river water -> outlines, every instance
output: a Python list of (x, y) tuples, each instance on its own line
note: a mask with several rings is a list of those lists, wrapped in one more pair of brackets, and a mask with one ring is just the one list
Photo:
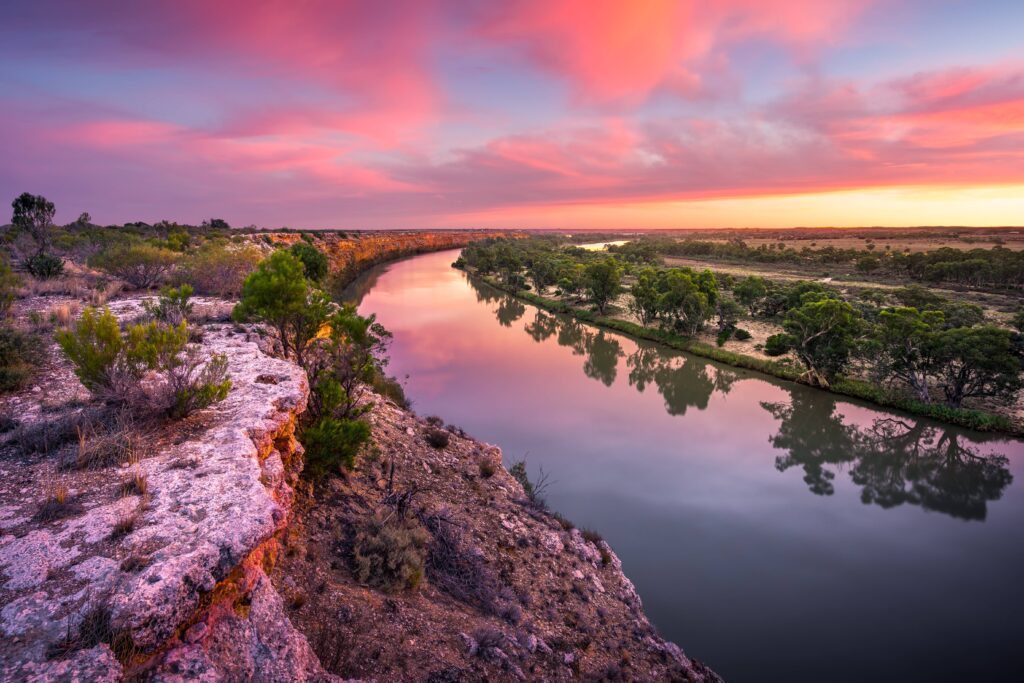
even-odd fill
[(501, 445), (507, 465), (524, 458), (532, 476), (549, 475), (548, 504), (580, 526), (595, 529), (610, 542), (642, 597), (646, 611), (661, 633), (732, 681), (862, 681), (1019, 680), (1024, 670), (1024, 636), (1018, 622), (1024, 611), (1024, 443), (960, 430), (851, 402), (823, 392), (722, 365), (557, 317), (473, 283), (451, 265), (457, 250), (419, 256), (372, 270), (352, 286), (363, 313), (373, 312), (394, 335), (389, 372), (402, 379), (417, 413), (442, 416), (481, 440)]

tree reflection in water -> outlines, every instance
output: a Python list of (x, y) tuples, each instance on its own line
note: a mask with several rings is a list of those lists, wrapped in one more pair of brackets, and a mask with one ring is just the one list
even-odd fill
[[(790, 402), (761, 402), (779, 423), (778, 432), (768, 438), (773, 447), (785, 453), (776, 457), (775, 466), (781, 472), (797, 466), (803, 470), (803, 480), (815, 495), (833, 495), (837, 471), (847, 470), (864, 503), (887, 508), (908, 504), (967, 520), (985, 520), (988, 502), (998, 500), (1012, 481), (1007, 458), (994, 452), (982, 453), (977, 445), (968, 444), (956, 429), (946, 429), (927, 421), (892, 415), (873, 419), (868, 427), (845, 421), (834, 395), (798, 387), (790, 390)], [(629, 384), (641, 393), (652, 384), (664, 400), (665, 411), (674, 416), (684, 415), (691, 406), (704, 411), (715, 392), (727, 393), (741, 375), (729, 369), (716, 367), (699, 359), (674, 354), (654, 344), (637, 340), (635, 351), (626, 355), (618, 338), (569, 317), (550, 314), (538, 308), (532, 320), (524, 325), (525, 332), (538, 343), (554, 338), (557, 344), (584, 358), (583, 372), (606, 386), (612, 386), (617, 378), (619, 358), (625, 357)], [(480, 302), (498, 303), (495, 314), (499, 323), (507, 328), (526, 313), (526, 307), (516, 299), (470, 280)]]
[(960, 433), (921, 420), (893, 416), (876, 418), (866, 427), (844, 423), (834, 398), (826, 394), (810, 394), (795, 391), (789, 404), (761, 403), (780, 423), (778, 433), (770, 438), (771, 445), (787, 453), (776, 458), (776, 466), (781, 472), (798, 465), (804, 472), (804, 480), (816, 495), (829, 495), (834, 492), (833, 481), (837, 470), (848, 468), (852, 482), (860, 487), (862, 502), (888, 508), (908, 504), (967, 520), (985, 520), (988, 502), (998, 500), (1012, 481), (1007, 458), (994, 452), (981, 453), (978, 446), (965, 443)]

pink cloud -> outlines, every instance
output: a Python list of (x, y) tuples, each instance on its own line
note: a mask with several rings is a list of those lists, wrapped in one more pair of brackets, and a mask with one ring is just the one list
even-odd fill
[(724, 0), (712, 3), (695, 0), (654, 0), (633, 3), (604, 0), (520, 0), (496, 4), (480, 29), (483, 38), (507, 42), (522, 49), (531, 60), (574, 83), (582, 99), (593, 102), (623, 101), (638, 103), (660, 86), (694, 96), (713, 87), (704, 81), (704, 71), (720, 72), (725, 47), (750, 38), (766, 38), (799, 52), (836, 40), (845, 26), (868, 4), (869, 0), (842, 0), (826, 2), (811, 0)]

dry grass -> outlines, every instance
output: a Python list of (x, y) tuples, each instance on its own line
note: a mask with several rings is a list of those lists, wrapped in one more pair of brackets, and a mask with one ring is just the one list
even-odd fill
[(119, 496), (124, 497), (134, 495), (146, 496), (148, 492), (148, 481), (146, 475), (137, 470), (134, 474), (122, 483), (119, 488)]
[(61, 481), (55, 478), (46, 482), (44, 498), (38, 509), (34, 518), (38, 521), (45, 522), (52, 521), (80, 514), (84, 511), (83, 506), (77, 501), (71, 498), (68, 487)]
[(80, 307), (78, 303), (67, 303), (54, 306), (49, 309), (48, 319), (50, 324), (62, 328), (66, 328), (70, 326), (73, 320), (78, 317)]
[(66, 656), (76, 651), (90, 649), (102, 644), (107, 644), (121, 663), (129, 662), (138, 652), (129, 631), (125, 629), (115, 629), (112, 624), (109, 608), (102, 606), (96, 606), (87, 611), (73, 630), (69, 617), (66, 636), (50, 646), (47, 651), (49, 658), (58, 659)]

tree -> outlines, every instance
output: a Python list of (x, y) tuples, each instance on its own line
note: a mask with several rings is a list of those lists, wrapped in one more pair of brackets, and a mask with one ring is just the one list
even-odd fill
[(325, 254), (317, 248), (305, 242), (296, 242), (288, 251), (302, 262), (306, 278), (312, 282), (317, 283), (321, 282), (328, 273), (329, 263)]
[(512, 245), (504, 241), (497, 244), (494, 250), (494, 265), (504, 283), (508, 286), (517, 289), (522, 280), (519, 275), (522, 268), (522, 262), (516, 249)]
[(246, 279), (243, 285), (240, 301), (232, 313), (236, 320), (256, 319), (267, 323), (275, 329), (285, 358), (292, 358), (301, 366), (305, 367), (305, 352), (311, 341), (320, 333), (334, 307), (325, 294), (318, 290), (312, 290), (304, 274), (304, 266), (299, 259), (287, 251), (279, 250), (268, 256)]
[(764, 278), (757, 276), (749, 276), (741, 282), (736, 285), (733, 291), (736, 298), (740, 303), (747, 307), (751, 315), (755, 314), (759, 304), (768, 295), (768, 287), (767, 282)]
[(615, 258), (609, 257), (603, 260), (587, 265), (584, 271), (584, 282), (589, 297), (596, 306), (600, 314), (604, 314), (608, 304), (618, 293), (620, 289), (622, 271)]
[(807, 370), (803, 379), (811, 384), (827, 388), (832, 378), (846, 367), (857, 336), (861, 329), (862, 319), (849, 303), (831, 298), (814, 299), (812, 294), (805, 297), (802, 305), (787, 312), (783, 325), (786, 333), (792, 341), (792, 348)]
[(77, 227), (88, 227), (92, 223), (92, 219), (91, 215), (87, 212), (82, 212), (76, 220), (74, 224)]
[(880, 381), (896, 379), (909, 386), (919, 400), (926, 403), (931, 403), (929, 378), (932, 373), (937, 332), (943, 325), (944, 317), (941, 311), (920, 311), (911, 307), (882, 309), (869, 348), (873, 356), (876, 375)]
[[(860, 272), (868, 274), (874, 272), (881, 266), (881, 261), (876, 257), (867, 255), (858, 259), (856, 263), (856, 269)], [(872, 247), (875, 245), (870, 245), (868, 246)]]
[(550, 286), (556, 284), (558, 277), (557, 266), (553, 259), (542, 256), (533, 257), (527, 268), (527, 272), (534, 285), (538, 293), (543, 293)]
[(1021, 359), (1015, 354), (1011, 331), (992, 325), (983, 325), (975, 327), (944, 330), (937, 335), (935, 345), (935, 372), (949, 407), (960, 407), (966, 397), (994, 397), (1012, 400), (1021, 388)]
[(36, 244), (35, 256), (40, 256), (46, 253), (50, 245), (53, 221), (55, 210), (54, 204), (41, 195), (33, 195), (26, 192), (17, 197), (12, 203), (13, 212), (12, 223), (16, 229), (21, 230), (29, 234)]
[(645, 267), (638, 273), (636, 282), (632, 286), (630, 290), (631, 299), (629, 305), (630, 311), (639, 318), (643, 325), (648, 325), (658, 317), (660, 310), (660, 294), (657, 283), (658, 277), (658, 271), (651, 267)]
[(718, 317), (718, 321), (717, 325), (719, 333), (730, 331), (735, 327), (738, 320), (743, 311), (742, 307), (731, 297), (727, 296), (723, 296), (719, 298), (716, 307), (716, 313)]
[(676, 327), (688, 335), (695, 335), (713, 315), (718, 297), (717, 286), (713, 274), (707, 271), (697, 274), (688, 269), (672, 269), (664, 273), (658, 286), (662, 292), (660, 304), (662, 312), (671, 317)]
[(306, 369), (313, 392), (310, 397), (309, 412), (314, 419), (329, 417), (339, 419), (353, 418), (368, 410), (368, 406), (357, 406), (365, 390), (365, 383), (369, 382), (378, 368), (386, 364), (385, 354), (392, 335), (376, 321), (374, 316), (363, 317), (358, 314), (353, 304), (345, 304), (328, 318), (326, 326), (329, 331), (325, 336), (318, 337), (307, 352)]

